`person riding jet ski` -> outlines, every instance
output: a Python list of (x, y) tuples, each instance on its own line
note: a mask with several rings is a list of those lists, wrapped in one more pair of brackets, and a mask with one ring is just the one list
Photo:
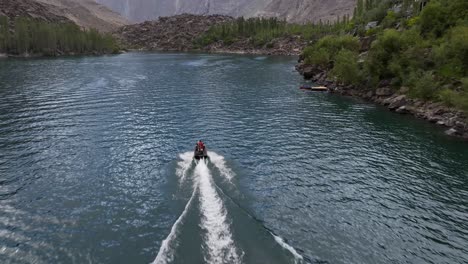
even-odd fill
[(199, 140), (196, 145), (194, 153), (194, 158), (197, 160), (204, 159), (208, 158), (208, 156), (206, 148), (204, 144), (201, 140)]
[(199, 140), (197, 144), (197, 147), (198, 151), (204, 151), (205, 147), (204, 143), (200, 140)]

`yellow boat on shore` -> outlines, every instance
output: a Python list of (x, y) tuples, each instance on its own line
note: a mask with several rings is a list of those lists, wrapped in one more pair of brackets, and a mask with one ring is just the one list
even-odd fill
[(301, 90), (318, 91), (324, 92), (328, 91), (328, 88), (324, 86), (306, 86), (304, 85), (300, 87)]

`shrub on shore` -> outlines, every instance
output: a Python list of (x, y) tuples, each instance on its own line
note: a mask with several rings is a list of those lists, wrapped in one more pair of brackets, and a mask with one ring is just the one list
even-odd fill
[(358, 54), (357, 52), (345, 49), (338, 52), (335, 58), (334, 66), (331, 72), (332, 76), (336, 77), (338, 81), (346, 85), (351, 84), (356, 85), (361, 82), (361, 72), (359, 68), (358, 61)]

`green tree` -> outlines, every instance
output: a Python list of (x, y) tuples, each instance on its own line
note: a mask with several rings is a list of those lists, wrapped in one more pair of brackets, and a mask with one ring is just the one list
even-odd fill
[(344, 84), (353, 84), (355, 85), (361, 82), (361, 72), (359, 68), (358, 61), (358, 56), (357, 52), (349, 51), (351, 50), (341, 49), (336, 56), (334, 66), (331, 72), (331, 74), (337, 78), (341, 82)]
[(360, 18), (361, 18), (364, 12), (364, 5), (363, 0), (358, 0), (357, 3), (357, 17)]
[(10, 38), (8, 21), (8, 17), (4, 16), (0, 16), (0, 52), (6, 52), (9, 46), (9, 42)]
[(31, 41), (29, 29), (29, 20), (25, 18), (16, 18), (15, 21), (15, 34), (14, 36), (16, 48), (18, 54), (28, 53), (30, 48), (30, 41)]

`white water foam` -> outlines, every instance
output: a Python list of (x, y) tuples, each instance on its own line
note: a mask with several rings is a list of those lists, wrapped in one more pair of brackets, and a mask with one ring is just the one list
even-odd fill
[(193, 152), (186, 152), (179, 155), (179, 156), (181, 159), (182, 160), (178, 162), (178, 166), (176, 169), (176, 174), (179, 178), (179, 183), (182, 184), (185, 180), (187, 176), (187, 172), (190, 167), (191, 164), (193, 159)]
[(214, 165), (220, 172), (222, 176), (226, 178), (229, 182), (232, 182), (232, 180), (235, 176), (235, 174), (231, 169), (227, 167), (224, 157), (214, 152), (211, 152), (210, 150), (209, 154), (210, 160)]
[(200, 162), (195, 169), (195, 175), (197, 176), (199, 183), (198, 183), (200, 191), (200, 207), (202, 215), (201, 224), (203, 229), (207, 232), (206, 237), (205, 244), (208, 250), (208, 255), (205, 260), (209, 263), (241, 263), (241, 259), (238, 254), (235, 246), (227, 219), (227, 213), (224, 207), (221, 199), (217, 193), (212, 181), (213, 180), (208, 167), (204, 162)]
[(177, 237), (177, 232), (185, 217), (195, 197), (197, 192), (197, 188), (195, 188), (190, 199), (186, 205), (182, 213), (176, 221), (172, 227), (170, 233), (167, 238), (163, 240), (157, 256), (153, 263), (154, 264), (162, 264), (171, 263), (174, 259), (174, 253), (173, 247), (170, 247), (173, 243)]
[[(206, 238), (204, 242), (208, 250), (208, 256), (204, 259), (208, 263), (242, 263), (242, 253), (240, 257), (235, 246), (227, 218), (227, 213), (222, 200), (217, 193), (213, 181), (210, 171), (205, 162), (199, 162), (195, 169), (195, 180), (193, 188), (193, 193), (184, 210), (172, 227), (169, 235), (163, 241), (157, 256), (152, 264), (165, 264), (173, 262), (174, 258), (175, 248), (174, 242), (177, 237), (178, 231), (198, 191), (200, 192), (200, 208), (202, 215), (201, 226), (206, 232)], [(230, 181), (235, 175), (233, 171), (227, 167), (224, 157), (214, 152), (210, 152), (210, 160), (226, 179)], [(181, 159), (178, 163), (176, 171), (181, 183), (186, 179), (188, 170), (192, 162), (193, 152), (186, 152), (179, 155)], [(278, 244), (293, 255), (296, 263), (303, 263), (303, 256), (298, 253), (295, 249), (284, 241), (281, 237), (277, 236), (270, 232)]]
[[(222, 176), (226, 178), (229, 182), (232, 182), (232, 179), (235, 177), (235, 173), (228, 167), (227, 168), (226, 162), (224, 157), (214, 152), (210, 152), (209, 157), (210, 155), (210, 160), (214, 165), (220, 172)], [(270, 232), (271, 234), (274, 238), (277, 243), (282, 247), (287, 250), (293, 255), (295, 259), (295, 263), (301, 263), (303, 260), (303, 256), (298, 253), (295, 249), (284, 241), (281, 237), (277, 236)]]
[(295, 259), (295, 263), (302, 263), (303, 259), (303, 256), (298, 253), (295, 249), (284, 241), (284, 239), (278, 236), (277, 236), (270, 232), (271, 234), (274, 238), (277, 243), (285, 249), (289, 251), (294, 257)]

